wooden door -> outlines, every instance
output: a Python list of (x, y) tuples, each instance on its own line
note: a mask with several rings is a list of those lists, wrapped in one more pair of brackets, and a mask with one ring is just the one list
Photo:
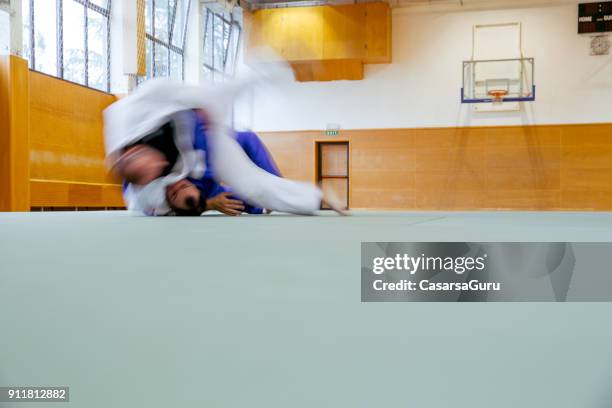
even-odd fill
[[(344, 204), (345, 208), (349, 209), (349, 146), (348, 142), (317, 142), (317, 178), (323, 190), (332, 190), (335, 194)], [(329, 209), (327, 206), (322, 209)]]

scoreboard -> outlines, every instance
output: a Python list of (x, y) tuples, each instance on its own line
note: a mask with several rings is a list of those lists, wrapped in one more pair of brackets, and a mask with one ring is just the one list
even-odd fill
[(604, 1), (606, 2), (587, 3), (579, 4), (578, 23), (578, 34), (601, 33), (612, 31), (612, 1)]

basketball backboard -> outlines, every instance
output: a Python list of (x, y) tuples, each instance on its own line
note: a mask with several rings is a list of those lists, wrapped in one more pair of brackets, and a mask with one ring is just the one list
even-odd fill
[(483, 103), (535, 101), (534, 69), (534, 58), (515, 58), (513, 59), (485, 60), (472, 60), (463, 62), (463, 85), (461, 91), (461, 103)]
[(481, 112), (500, 111), (513, 111), (520, 110), (520, 102), (535, 101), (534, 66), (534, 59), (523, 57), (522, 45), (523, 39), (522, 26), (520, 22), (477, 25), (473, 26), (472, 43), (472, 55), (469, 61), (463, 61), (463, 84), (461, 90), (461, 103), (474, 104), (474, 109)]

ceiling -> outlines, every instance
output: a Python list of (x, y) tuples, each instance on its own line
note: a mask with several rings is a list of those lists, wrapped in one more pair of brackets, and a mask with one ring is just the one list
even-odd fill
[(445, 7), (456, 8), (476, 8), (485, 9), (489, 8), (493, 9), (510, 6), (517, 7), (523, 7), (549, 5), (573, 3), (577, 4), (578, 0), (388, 0), (391, 5), (395, 7), (407, 7), (429, 9), (433, 9)]
[[(402, 8), (411, 9), (415, 11), (434, 11), (470, 9), (492, 9), (510, 7), (523, 7), (549, 5), (568, 3), (578, 3), (578, 0), (383, 0), (390, 4), (393, 8)], [(241, 0), (242, 5), (254, 9), (262, 8), (283, 7), (308, 6), (331, 4), (346, 4), (370, 2), (372, 0)]]

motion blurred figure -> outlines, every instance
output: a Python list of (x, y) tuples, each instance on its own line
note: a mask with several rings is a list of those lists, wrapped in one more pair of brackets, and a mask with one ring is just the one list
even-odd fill
[(249, 82), (237, 82), (218, 88), (205, 88), (174, 83), (166, 79), (154, 79), (142, 85), (131, 94), (113, 104), (105, 110), (105, 144), (109, 166), (125, 181), (124, 195), (128, 209), (144, 212), (149, 215), (198, 215), (207, 210), (214, 209), (230, 215), (237, 215), (244, 211), (259, 215), (264, 209), (310, 215), (320, 208), (322, 200), (337, 211), (341, 211), (333, 198), (323, 199), (323, 193), (313, 185), (283, 179), (267, 149), (254, 133), (231, 131), (221, 124), (225, 113), (238, 93), (249, 86)]
[[(149, 183), (159, 177), (169, 175), (179, 160), (179, 153), (174, 141), (175, 134), (173, 122), (169, 122), (156, 131), (126, 148), (114, 164), (113, 171), (125, 181), (124, 193), (128, 203), (132, 200), (135, 189)], [(198, 215), (207, 210), (216, 210), (228, 215), (238, 215), (242, 212), (253, 214), (262, 214), (264, 209), (247, 204), (232, 196), (231, 189), (218, 183), (213, 174), (212, 168), (207, 167), (201, 178), (187, 177), (170, 184), (166, 189), (166, 200), (173, 213), (179, 215)], [(281, 177), (280, 172), (269, 152), (256, 134), (251, 132), (233, 132), (232, 135), (250, 160), (260, 168), (273, 175)], [(208, 153), (203, 111), (194, 110), (192, 116), (194, 123), (193, 144), (195, 149), (201, 153), (206, 164)]]

